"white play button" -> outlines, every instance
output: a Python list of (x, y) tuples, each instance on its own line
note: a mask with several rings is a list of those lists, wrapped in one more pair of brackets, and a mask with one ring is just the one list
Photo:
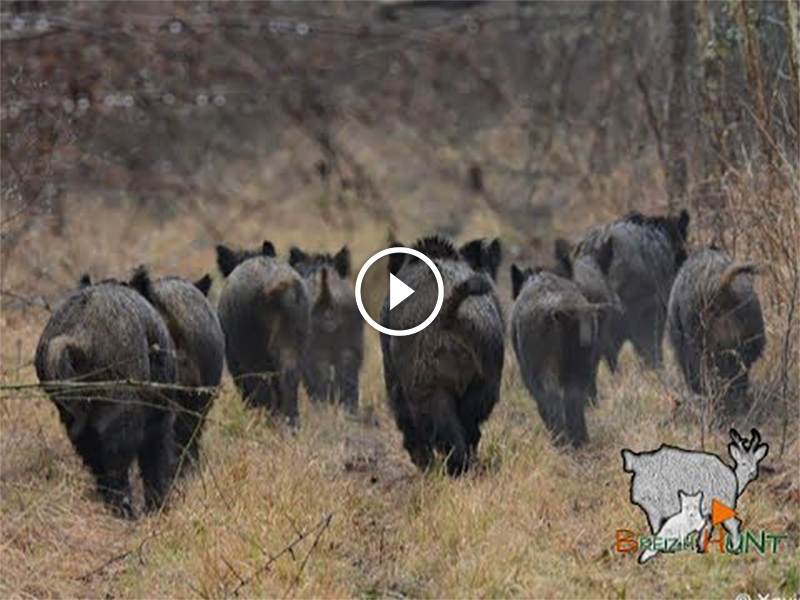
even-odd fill
[[(418, 250), (402, 247), (393, 247), (379, 252), (370, 257), (361, 268), (357, 276), (355, 286), (355, 297), (357, 306), (362, 316), (369, 325), (381, 333), (392, 336), (404, 336), (416, 334), (432, 323), (437, 316), (442, 307), (444, 299), (444, 282), (441, 274), (433, 261)], [(433, 273), (437, 288), (437, 294), (436, 303), (428, 317), (416, 326), (406, 329), (392, 329), (379, 324), (366, 310), (362, 296), (362, 285), (367, 272), (378, 260), (392, 254), (406, 254), (414, 257), (424, 262)], [(389, 310), (393, 309), (414, 294), (416, 291), (390, 272), (389, 283)]]
[(399, 304), (405, 300), (416, 291), (406, 284), (394, 275), (390, 273), (389, 288), (389, 309), (392, 310)]

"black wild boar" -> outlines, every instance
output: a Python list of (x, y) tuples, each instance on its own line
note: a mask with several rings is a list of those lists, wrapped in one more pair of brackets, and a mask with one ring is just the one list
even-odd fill
[(669, 301), (669, 340), (687, 383), (694, 393), (708, 395), (721, 390), (725, 409), (732, 413), (745, 409), (750, 367), (761, 355), (765, 344), (764, 321), (758, 297), (753, 287), (750, 275), (756, 272), (756, 266), (750, 263), (736, 263), (725, 253), (715, 249), (704, 249), (690, 256), (681, 269), (675, 281)]
[(260, 251), (235, 251), (221, 245), (216, 248), (219, 269), (227, 279), (218, 306), (219, 317), (225, 337), (225, 347), (228, 367), (246, 403), (250, 406), (264, 408), (274, 414), (282, 414), (292, 425), (298, 421), (297, 390), (301, 375), (301, 361), (305, 351), (310, 329), (310, 303), (305, 285), (299, 274), (284, 261), (276, 258), (273, 244), (265, 241)]
[(592, 369), (593, 374), (589, 392), (589, 399), (596, 403), (596, 376), (600, 360), (604, 358), (611, 372), (616, 371), (616, 355), (608, 350), (612, 345), (614, 327), (620, 327), (621, 304), (619, 298), (606, 280), (613, 257), (613, 237), (609, 237), (598, 249), (596, 254), (575, 255), (573, 246), (567, 240), (557, 239), (554, 246), (555, 255), (557, 262), (556, 273), (575, 282), (588, 301), (598, 307), (597, 318), (597, 334), (593, 350)]
[(632, 213), (615, 222), (597, 227), (589, 231), (577, 245), (576, 256), (591, 255), (598, 259), (608, 238), (613, 239), (613, 256), (607, 278), (609, 285), (620, 299), (623, 315), (610, 326), (611, 338), (604, 354), (614, 363), (623, 343), (629, 339), (647, 368), (659, 368), (662, 362), (662, 341), (665, 327), (667, 304), (674, 277), (686, 257), (686, 243), (690, 217), (684, 209), (679, 215), (659, 216), (645, 216), (639, 213)]
[(511, 339), (524, 383), (534, 398), (543, 421), (558, 441), (563, 434), (573, 446), (579, 446), (588, 440), (584, 412), (593, 377), (594, 346), (597, 334), (596, 318), (599, 308), (588, 301), (574, 282), (549, 271), (538, 268), (522, 270), (512, 264), (511, 269), (512, 293), (515, 300), (511, 320)]
[(144, 486), (146, 509), (151, 510), (163, 504), (174, 472), (173, 399), (169, 391), (132, 386), (120, 382), (128, 380), (169, 384), (175, 382), (176, 368), (174, 347), (163, 319), (138, 293), (113, 279), (93, 285), (84, 277), (80, 289), (71, 293), (54, 311), (41, 336), (36, 350), (35, 363), (38, 378), (44, 383), (61, 381), (98, 382), (121, 381), (102, 389), (74, 390), (55, 384), (46, 388), (74, 447), (94, 476), (101, 495), (118, 515), (133, 517), (129, 471), (134, 460), (138, 459)]
[(359, 374), (363, 358), (363, 320), (357, 307), (353, 289), (347, 279), (350, 273), (350, 251), (344, 246), (334, 257), (327, 254), (308, 254), (297, 248), (291, 248), (289, 262), (305, 280), (311, 305), (311, 331), (303, 361), (303, 381), (311, 398), (318, 401), (339, 401), (352, 412), (357, 412), (359, 396)]
[[(391, 408), (412, 461), (423, 470), (431, 464), (434, 449), (445, 455), (447, 471), (453, 476), (467, 469), (476, 452), (481, 435), (480, 426), (487, 419), (498, 399), (504, 355), (504, 324), (500, 304), (490, 278), (472, 269), (448, 240), (438, 237), (420, 239), (414, 247), (434, 261), (442, 275), (445, 290), (443, 307), (433, 323), (414, 335), (399, 337), (381, 335), (385, 382)], [(385, 326), (395, 329), (408, 329), (422, 322), (433, 309), (437, 295), (436, 281), (428, 267), (419, 260), (402, 255), (391, 255), (388, 270), (414, 289), (414, 295), (390, 311), (387, 297), (380, 319)]]
[[(176, 349), (177, 381), (181, 386), (189, 388), (212, 388), (219, 385), (224, 363), (224, 336), (215, 311), (206, 298), (211, 282), (208, 274), (195, 283), (176, 277), (168, 277), (152, 280), (144, 267), (138, 268), (129, 284), (138, 291), (155, 307), (166, 323)], [(176, 410), (174, 433), (179, 455), (179, 464), (183, 474), (187, 465), (199, 458), (199, 442), (206, 417), (214, 399), (214, 391), (199, 390), (176, 390), (175, 398), (179, 405)]]

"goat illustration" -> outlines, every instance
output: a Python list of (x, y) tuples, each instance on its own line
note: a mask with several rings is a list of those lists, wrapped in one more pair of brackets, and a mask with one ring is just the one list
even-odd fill
[[(646, 513), (651, 531), (655, 535), (668, 519), (682, 511), (678, 491), (688, 494), (702, 493), (702, 514), (708, 518), (711, 514), (711, 503), (715, 499), (735, 510), (739, 498), (749, 483), (758, 478), (758, 465), (768, 453), (768, 445), (762, 442), (758, 430), (753, 429), (749, 440), (742, 438), (735, 429), (731, 429), (728, 451), (736, 466), (730, 467), (717, 455), (699, 451), (693, 451), (662, 444), (657, 450), (637, 453), (627, 449), (622, 449), (623, 467), (625, 472), (633, 473), (630, 495), (631, 501)], [(734, 547), (738, 546), (740, 521), (734, 516), (722, 523)], [(713, 526), (709, 517), (707, 525), (708, 535), (712, 534)]]

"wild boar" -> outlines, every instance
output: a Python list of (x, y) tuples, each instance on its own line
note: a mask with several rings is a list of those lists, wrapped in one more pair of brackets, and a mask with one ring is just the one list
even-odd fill
[[(415, 334), (401, 337), (381, 335), (385, 382), (391, 408), (403, 436), (404, 446), (415, 464), (423, 470), (430, 465), (436, 450), (445, 455), (447, 472), (454, 476), (466, 470), (476, 453), (481, 435), (480, 426), (489, 416), (498, 399), (504, 355), (504, 322), (499, 300), (489, 277), (474, 270), (449, 240), (436, 236), (418, 240), (414, 248), (433, 260), (441, 274), (444, 284), (444, 301), (439, 315), (429, 326)], [(387, 296), (381, 315), (382, 325), (394, 329), (406, 329), (419, 325), (431, 312), (437, 299), (437, 285), (430, 269), (417, 259), (398, 254), (390, 256), (389, 271), (416, 291), (412, 297), (390, 310)]]
[[(168, 390), (143, 387), (129, 382), (175, 384), (176, 366), (174, 346), (163, 319), (137, 292), (114, 280), (107, 280), (94, 285), (85, 277), (80, 289), (69, 294), (53, 312), (40, 338), (35, 355), (36, 373), (58, 410), (61, 421), (74, 447), (94, 476), (100, 493), (107, 504), (120, 516), (133, 517), (129, 471), (134, 460), (138, 459), (144, 487), (146, 509), (151, 510), (162, 506), (174, 473), (173, 399)], [(63, 382), (111, 382), (91, 389), (74, 389), (57, 385)]]
[(266, 240), (260, 250), (234, 251), (221, 244), (217, 249), (218, 265), (226, 280), (218, 306), (219, 319), (225, 336), (226, 356), (228, 367), (247, 405), (264, 408), (274, 415), (281, 415), (294, 426), (298, 419), (297, 391), (301, 376), (301, 362), (306, 348), (310, 330), (310, 304), (305, 284), (299, 274), (286, 262), (275, 257), (274, 246)]
[(345, 246), (334, 256), (320, 253), (308, 254), (295, 247), (290, 250), (289, 264), (298, 271), (305, 280), (311, 306), (311, 331), (303, 361), (303, 381), (312, 400), (340, 402), (352, 412), (357, 412), (359, 397), (359, 374), (363, 359), (363, 331), (364, 323), (356, 304), (353, 288), (347, 280), (350, 274), (350, 250)]

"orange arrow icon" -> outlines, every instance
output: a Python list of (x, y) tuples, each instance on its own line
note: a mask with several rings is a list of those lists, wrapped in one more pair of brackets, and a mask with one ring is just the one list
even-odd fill
[(735, 511), (715, 498), (713, 498), (711, 503), (712, 515), (712, 526), (715, 526), (727, 520), (736, 516)]

